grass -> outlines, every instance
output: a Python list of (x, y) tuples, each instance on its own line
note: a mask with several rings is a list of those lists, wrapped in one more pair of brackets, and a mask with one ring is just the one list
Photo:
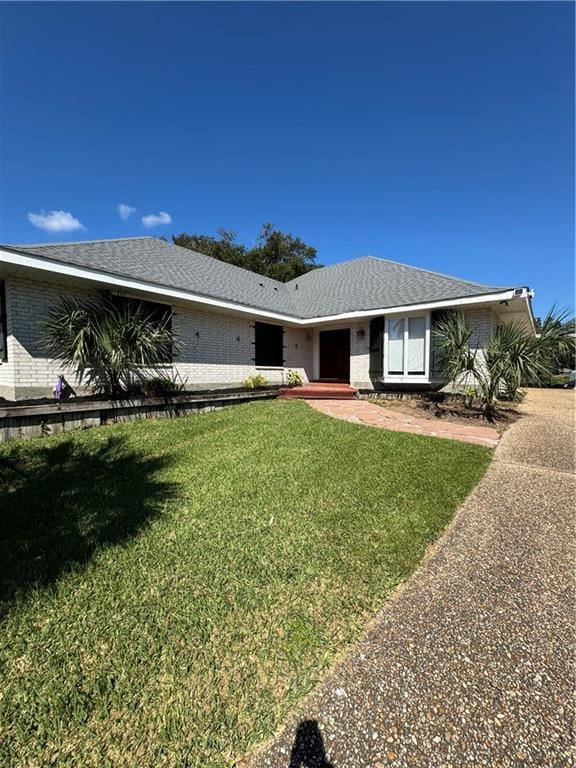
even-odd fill
[(489, 464), (490, 450), (477, 446), (374, 429), (331, 419), (296, 401), (252, 404), (201, 416), (118, 425), (0, 447), (0, 585), (3, 615), (0, 634), (0, 764), (14, 766), (225, 767), (273, 731), (296, 701), (315, 684), (327, 664), (354, 638), (392, 590), (413, 571), (429, 543), (434, 541)]

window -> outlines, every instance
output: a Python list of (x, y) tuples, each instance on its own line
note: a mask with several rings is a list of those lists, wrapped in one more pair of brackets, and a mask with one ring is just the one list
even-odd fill
[(5, 282), (0, 281), (0, 362), (6, 361), (8, 356), (7, 345), (7, 327), (6, 304)]
[(279, 367), (283, 366), (283, 327), (281, 326), (257, 322), (255, 324), (255, 366)]
[(140, 307), (146, 316), (150, 318), (154, 323), (160, 324), (168, 315), (168, 321), (167, 326), (171, 331), (172, 325), (172, 310), (170, 305), (129, 297), (114, 295), (111, 298), (113, 303), (120, 308), (127, 307), (135, 311)]
[(388, 318), (387, 323), (387, 376), (427, 376), (427, 366), (426, 355), (429, 320), (426, 315), (395, 318)]
[(392, 319), (389, 321), (388, 336), (388, 373), (392, 375), (402, 375), (404, 370), (404, 318)]
[(407, 371), (409, 375), (425, 375), (425, 348), (426, 318), (422, 316), (420, 317), (410, 317), (408, 320), (408, 339), (407, 362)]
[[(170, 305), (163, 304), (151, 301), (136, 298), (117, 295), (112, 295), (111, 298), (112, 303), (121, 309), (126, 308), (130, 311), (136, 311), (140, 308), (146, 317), (150, 319), (153, 324), (159, 325), (165, 322), (167, 330), (172, 330), (172, 309)], [(171, 352), (162, 363), (173, 363), (173, 353)]]

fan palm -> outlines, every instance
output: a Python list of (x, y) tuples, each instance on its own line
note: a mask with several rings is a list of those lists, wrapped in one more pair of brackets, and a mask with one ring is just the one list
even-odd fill
[[(539, 326), (537, 340), (537, 354), (542, 363), (549, 371), (548, 379), (562, 368), (574, 368), (575, 364), (576, 344), (576, 338), (574, 334), (574, 321), (568, 319), (569, 315), (568, 310), (558, 311), (553, 306)], [(531, 378), (527, 383), (534, 383)]]
[(551, 373), (547, 358), (539, 353), (540, 340), (533, 335), (528, 333), (524, 327), (515, 322), (497, 327), (488, 340), (485, 355), (487, 368), (492, 378), (498, 379), (499, 391), (508, 399), (515, 400), (521, 385), (530, 382), (538, 384), (544, 383)]
[(559, 330), (553, 311), (546, 317), (546, 333), (536, 337), (529, 333), (520, 325), (514, 322), (500, 326), (492, 333), (483, 349), (471, 344), (472, 333), (462, 312), (452, 311), (444, 314), (434, 326), (434, 340), (440, 366), (447, 378), (457, 386), (461, 385), (464, 378), (471, 377), (480, 393), (486, 412), (491, 413), (498, 397), (503, 394), (510, 399), (516, 399), (520, 385), (529, 383), (544, 384), (553, 371), (554, 362), (562, 350), (568, 349), (569, 345)]
[(128, 391), (136, 383), (142, 383), (157, 367), (170, 361), (178, 347), (171, 325), (171, 315), (169, 311), (159, 320), (141, 302), (116, 302), (107, 294), (103, 294), (100, 298), (80, 301), (73, 298), (64, 298), (50, 310), (43, 325), (42, 342), (47, 353), (75, 372), (81, 384), (85, 382), (95, 391), (115, 395)]

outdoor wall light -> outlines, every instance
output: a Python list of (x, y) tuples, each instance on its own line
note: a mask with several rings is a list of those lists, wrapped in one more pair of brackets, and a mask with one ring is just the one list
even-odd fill
[(310, 342), (312, 338), (310, 333), (308, 331), (306, 334), (306, 341)]
[(195, 334), (196, 338), (199, 338), (200, 336), (199, 330), (198, 332), (197, 330)]
[(356, 334), (358, 339), (363, 339), (365, 336), (365, 331), (363, 328), (359, 328), (361, 329), (358, 329)]

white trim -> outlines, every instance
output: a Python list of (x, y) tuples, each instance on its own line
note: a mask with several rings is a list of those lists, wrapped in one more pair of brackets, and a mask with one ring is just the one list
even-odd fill
[(531, 299), (532, 299), (534, 295), (534, 291), (527, 291), (523, 297), (526, 303), (529, 317), (532, 329), (534, 335), (538, 335), (536, 324), (533, 312)]
[(303, 325), (328, 323), (338, 321), (361, 319), (398, 314), (402, 315), (418, 313), (423, 314), (425, 311), (453, 307), (491, 303), (498, 301), (511, 300), (518, 297), (514, 297), (514, 288), (510, 290), (456, 299), (450, 299), (431, 302), (367, 310), (361, 310), (329, 316), (321, 316), (304, 319), (293, 319), (292, 321)]
[(377, 316), (423, 312), (428, 310), (488, 303), (499, 301), (509, 301), (515, 298), (527, 299), (528, 293), (525, 288), (522, 296), (514, 296), (514, 289), (460, 298), (385, 308), (377, 308), (369, 310), (360, 310), (327, 316), (318, 316), (310, 318), (297, 318), (292, 316), (247, 306), (182, 290), (90, 269), (48, 260), (41, 257), (26, 255), (0, 249), (0, 263), (5, 263), (20, 267), (28, 268), (80, 279), (190, 302), (212, 306), (226, 311), (275, 320), (288, 325), (308, 327), (343, 321), (366, 319)]

